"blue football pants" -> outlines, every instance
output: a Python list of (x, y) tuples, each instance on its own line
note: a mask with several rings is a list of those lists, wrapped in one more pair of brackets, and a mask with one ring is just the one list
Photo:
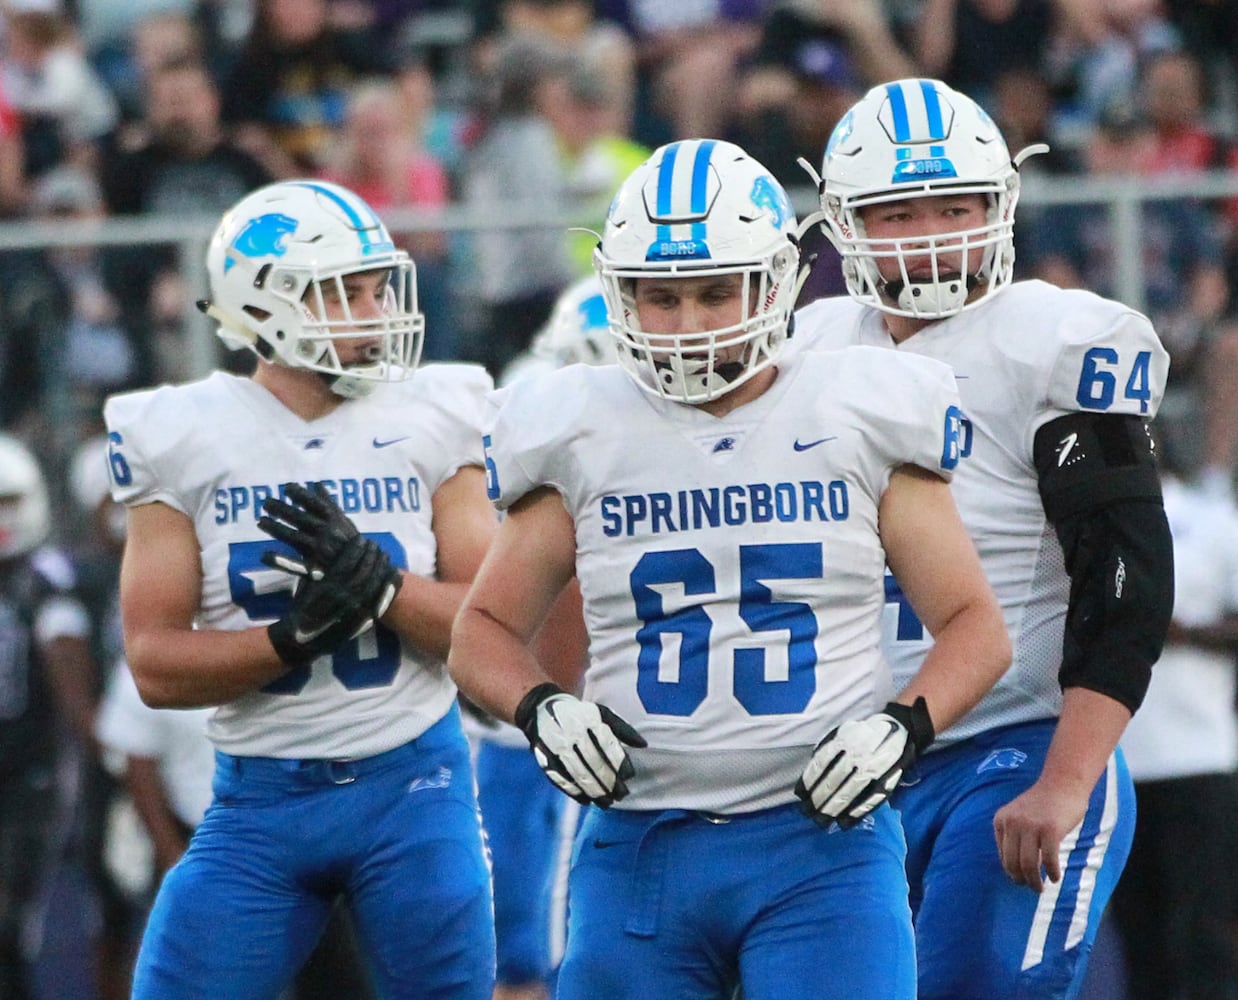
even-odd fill
[(494, 940), (490, 876), (484, 852), (467, 745), (454, 710), (415, 741), (382, 754), (355, 761), (303, 761), (217, 755), (213, 802), (183, 858), (164, 878), (148, 921), (135, 972), (132, 1000), (200, 1000), (206, 996), (236, 1000), (274, 1000), (289, 983), (320, 937), (336, 897), (342, 895), (351, 911), (361, 953), (378, 997), (393, 1000), (490, 1000), (494, 981)]
[(1012, 882), (1001, 866), (993, 828), (994, 813), (1034, 784), (1043, 766), (1056, 721), (1048, 720), (998, 729), (927, 754), (906, 774), (892, 801), (902, 816), (908, 844), (908, 874), (916, 932), (920, 1000), (1071, 1000), (1078, 995), (1104, 907), (1112, 894), (1131, 849), (1135, 818), (1134, 789), (1119, 750), (1094, 790), (1082, 824), (1063, 841), (1064, 862), (1061, 882), (1048, 883), (1041, 894)]
[(802, 814), (797, 804), (726, 818), (676, 810), (657, 812), (588, 809), (577, 842), (569, 886), (569, 924), (566, 955), (558, 976), (558, 1000), (720, 1000), (742, 985), (744, 1000), (913, 1000), (915, 992), (914, 946), (904, 873), (905, 847), (897, 815), (885, 805), (852, 830), (824, 829)]
[(558, 955), (552, 954), (552, 939), (563, 934), (551, 924), (565, 918), (553, 902), (558, 858), (562, 846), (561, 825), (576, 816), (579, 807), (552, 784), (540, 768), (529, 746), (509, 747), (483, 740), (478, 748), (475, 764), (482, 818), (492, 858), (497, 946), (497, 979), (500, 984), (515, 986), (547, 981)]

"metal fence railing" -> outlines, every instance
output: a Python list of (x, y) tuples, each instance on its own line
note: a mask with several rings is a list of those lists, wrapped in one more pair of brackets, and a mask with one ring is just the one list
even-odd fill
[[(194, 302), (207, 294), (203, 262), (207, 244), (217, 219), (210, 217), (107, 218), (96, 222), (11, 222), (0, 224), (0, 251), (86, 245), (132, 247), (148, 244), (176, 247), (186, 295), (183, 330), (187, 373), (196, 378), (217, 365), (219, 344), (210, 333), (210, 322), (195, 309)], [(1208, 199), (1238, 198), (1238, 171), (1219, 171), (1180, 177), (1074, 177), (1049, 181), (1035, 175), (1025, 180), (1022, 205), (1106, 205), (1110, 215), (1116, 264), (1115, 297), (1138, 310), (1144, 308), (1141, 205), (1146, 202), (1181, 198)], [(486, 230), (549, 227), (565, 229), (597, 221), (597, 204), (566, 206), (557, 218), (530, 212), (515, 203), (500, 216), (457, 205), (434, 211), (404, 210), (389, 212), (385, 220), (393, 231), (402, 233), (425, 232), (466, 233)], [(792, 199), (801, 214), (816, 208), (815, 192), (805, 188), (792, 191)], [(468, 294), (468, 275), (455, 275), (454, 286)]]

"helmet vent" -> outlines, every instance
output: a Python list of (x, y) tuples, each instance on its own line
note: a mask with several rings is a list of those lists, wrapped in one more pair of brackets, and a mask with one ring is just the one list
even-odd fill
[(254, 278), (253, 283), (254, 287), (260, 289), (264, 287), (272, 265), (268, 263), (261, 266)]

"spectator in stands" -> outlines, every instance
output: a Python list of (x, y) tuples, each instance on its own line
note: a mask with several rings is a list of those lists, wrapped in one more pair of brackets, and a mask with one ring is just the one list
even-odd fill
[(475, 284), (482, 311), (476, 344), (466, 351), (496, 376), (525, 347), (550, 315), (558, 294), (572, 278), (562, 218), (566, 208), (566, 181), (555, 134), (544, 112), (547, 103), (559, 100), (567, 87), (572, 65), (571, 57), (556, 45), (530, 36), (512, 36), (501, 47), (482, 136), (467, 157), (463, 186), (465, 202), (485, 221), (501, 221), (505, 215), (546, 221), (515, 228), (497, 228), (476, 232), (472, 244)]
[(919, 5), (915, 29), (915, 52), (922, 75), (937, 78), (970, 95), (989, 112), (994, 113), (996, 80), (1003, 71), (1013, 69), (1036, 71), (1041, 68), (1054, 23), (1054, 0), (926, 0)]
[(723, 134), (734, 103), (738, 69), (756, 50), (767, 0), (699, 0), (689, 3), (661, 0), (597, 0), (601, 15), (625, 27), (635, 39), (638, 77), (633, 135), (640, 144), (653, 148), (670, 140)]
[(116, 101), (86, 60), (77, 43), (72, 22), (62, 11), (58, 0), (25, 0), (20, 4), (8, 4), (4, 19), (4, 44), (0, 75), (7, 98), (21, 117), (25, 143), (27, 177), (37, 176), (64, 161), (92, 166), (98, 146), (115, 127), (119, 118)]
[(264, 163), (272, 176), (288, 178), (318, 171), (343, 121), (348, 87), (367, 74), (383, 69), (382, 53), (370, 46), (368, 32), (339, 30), (331, 24), (329, 0), (258, 0), (252, 28), (227, 78), (223, 92), (223, 120), (236, 127), (238, 142)]
[(1139, 65), (1154, 53), (1181, 48), (1181, 36), (1172, 22), (1165, 18), (1160, 0), (1055, 0), (1060, 15), (1055, 29), (1053, 42), (1047, 57), (1048, 74), (1056, 89), (1066, 95), (1067, 116), (1089, 128), (1098, 123), (1106, 110), (1124, 102), (1133, 102), (1138, 88)]
[(581, 226), (568, 233), (573, 270), (580, 277), (594, 275), (593, 254), (612, 198), (623, 180), (650, 155), (649, 151), (615, 129), (612, 98), (608, 79), (602, 71), (585, 62), (577, 61), (567, 80), (567, 86), (551, 88), (546, 92), (543, 110), (557, 137), (565, 171), (566, 194), (571, 204), (591, 206), (591, 218), (579, 220)]
[[(101, 75), (118, 100), (122, 117), (126, 123), (139, 122), (145, 116), (148, 82), (151, 75), (161, 66), (189, 61), (204, 62), (205, 51), (200, 30), (188, 13), (171, 10), (164, 10), (137, 19), (124, 35), (105, 42), (100, 50), (91, 56)], [(122, 129), (118, 141), (125, 142)]]
[[(216, 84), (203, 64), (191, 58), (153, 67), (145, 80), (145, 116), (129, 134), (129, 144), (109, 151), (100, 168), (108, 211), (115, 215), (157, 215), (190, 219), (216, 216), (247, 193), (273, 179), (264, 164), (231, 141), (220, 122), (220, 98)], [(181, 285), (179, 256), (173, 247), (141, 245), (113, 252), (124, 264), (119, 292), (128, 327), (146, 333), (148, 351), (159, 352), (170, 337), (179, 344), (186, 297)], [(160, 365), (164, 377), (176, 377), (178, 373)]]
[(0, 74), (0, 218), (20, 214), (26, 208), (27, 190), (25, 174), (25, 146), (20, 117), (7, 98), (4, 89), (2, 74)]
[[(1020, 175), (1026, 191), (1037, 183), (1077, 175), (1083, 168), (1076, 151), (1069, 142), (1061, 141), (1055, 130), (1055, 104), (1050, 85), (1042, 73), (1029, 69), (1011, 69), (999, 73), (994, 90), (995, 105), (993, 116), (1012, 149), (1023, 149), (1037, 143), (1048, 144), (1048, 152), (1027, 158), (1020, 164)], [(1043, 255), (1040, 245), (1046, 234), (1046, 227), (1052, 227), (1056, 212), (1025, 198), (1019, 205), (1019, 224), (1015, 232), (1016, 261), (1029, 262)]]
[(598, 15), (595, 4), (589, 0), (478, 0), (474, 29), (474, 59), (482, 70), (493, 70), (500, 43), (508, 36), (522, 34), (543, 38), (563, 46), (592, 71), (601, 75), (608, 94), (609, 121), (605, 128), (617, 135), (626, 135), (632, 127), (636, 80), (636, 53), (633, 39), (623, 27)]
[(156, 214), (184, 216), (216, 216), (251, 190), (273, 179), (261, 162), (229, 141), (220, 120), (220, 98), (216, 84), (203, 64), (188, 58), (152, 67), (145, 86), (145, 114), (140, 135), (129, 148), (119, 149), (103, 161), (101, 172), (109, 210), (117, 215)]
[[(1238, 166), (1238, 151), (1209, 121), (1205, 101), (1204, 72), (1198, 58), (1192, 53), (1171, 50), (1154, 54), (1141, 64), (1138, 99), (1147, 118), (1154, 138), (1143, 170), (1152, 175), (1180, 175)], [(1238, 459), (1238, 316), (1231, 302), (1224, 316), (1218, 323), (1203, 322), (1193, 360), (1202, 388), (1201, 396), (1204, 424), (1201, 481), (1216, 493), (1228, 494), (1233, 491), (1235, 464)], [(1231, 199), (1221, 206), (1203, 205), (1211, 220), (1218, 222), (1226, 254), (1226, 275), (1223, 284), (1212, 293), (1227, 300), (1238, 268), (1238, 199)]]
[[(137, 384), (149, 375), (138, 343), (124, 323), (119, 304), (120, 261), (114, 250), (83, 245), (4, 251), (0, 258), (0, 420), (6, 428), (41, 440), (52, 461), (79, 438), (77, 420), (100, 406), (104, 393)], [(34, 218), (47, 221), (89, 223), (102, 218), (104, 211), (98, 184), (83, 168), (64, 165), (51, 170), (33, 184), (30, 209)]]
[(1203, 69), (1197, 57), (1183, 50), (1167, 50), (1152, 55), (1143, 62), (1139, 76), (1139, 101), (1153, 131), (1155, 144), (1148, 170), (1158, 174), (1179, 174), (1223, 168), (1231, 162), (1230, 145), (1208, 122), (1205, 102)]
[(1219, 128), (1231, 135), (1238, 125), (1238, 74), (1234, 62), (1234, 54), (1238, 49), (1238, 4), (1214, 0), (1163, 0), (1169, 18), (1181, 35), (1183, 49), (1196, 55), (1200, 62), (1205, 78), (1205, 89), (1211, 114)]
[[(401, 91), (394, 82), (376, 78), (351, 90), (341, 136), (326, 159), (323, 177), (352, 189), (385, 218), (390, 210), (442, 209), (450, 200), (449, 178), (444, 168), (424, 147), (422, 131), (432, 109), (432, 92), (417, 110), (421, 121), (401, 116), (409, 106), (403, 103)], [(426, 230), (403, 232), (393, 228), (393, 238), (417, 260), (418, 303), (425, 315), (429, 357), (447, 358), (455, 353), (454, 313), (449, 292), (448, 247), (445, 233)]]
[(808, 4), (785, 2), (776, 7), (763, 24), (760, 42), (751, 67), (742, 75), (732, 125), (740, 145), (769, 168), (785, 187), (792, 189), (809, 184), (809, 177), (797, 163), (799, 156), (817, 162), (838, 119), (868, 88), (884, 80), (914, 76), (915, 67), (889, 30), (877, 0), (840, 3), (834, 0), (809, 0)]

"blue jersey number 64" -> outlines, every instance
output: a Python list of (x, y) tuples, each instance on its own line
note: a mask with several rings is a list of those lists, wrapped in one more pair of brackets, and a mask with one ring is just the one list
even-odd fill
[(1150, 373), (1151, 351), (1139, 351), (1127, 372), (1116, 349), (1108, 347), (1093, 347), (1085, 353), (1075, 399), (1081, 408), (1095, 410), (1108, 410), (1115, 402), (1120, 376), (1126, 375), (1123, 391), (1123, 398), (1138, 401), (1141, 413), (1147, 413), (1152, 394)]

